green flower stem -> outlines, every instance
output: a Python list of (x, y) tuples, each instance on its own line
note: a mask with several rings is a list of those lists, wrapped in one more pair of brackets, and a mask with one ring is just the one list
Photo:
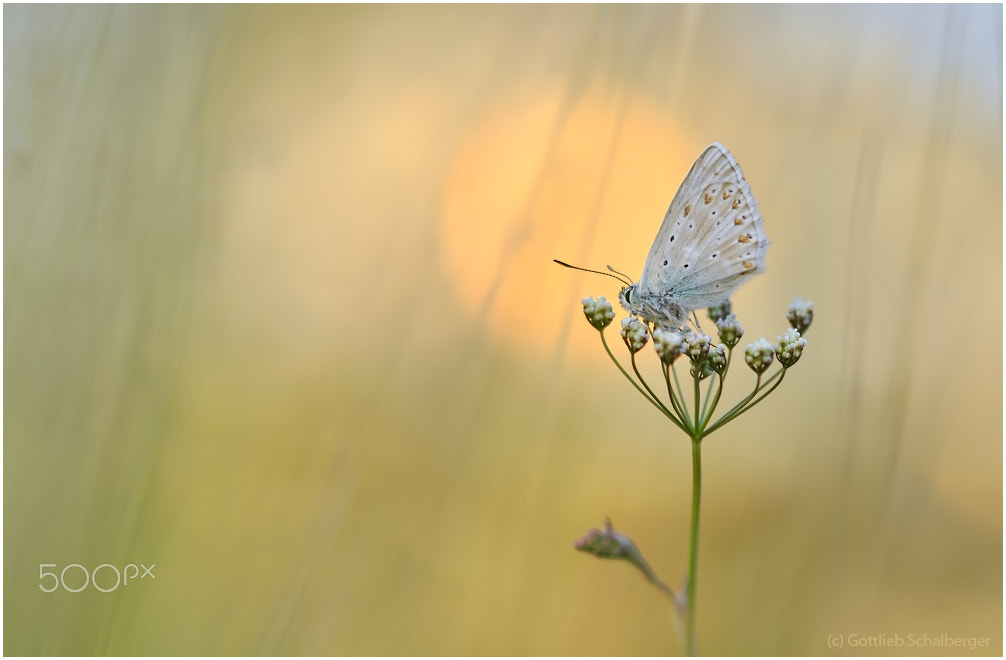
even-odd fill
[(730, 366), (732, 362), (733, 351), (733, 347), (727, 347), (727, 361), (722, 374), (720, 375), (721, 379), (725, 379), (729, 371)]
[(716, 425), (721, 425), (720, 420), (724, 425), (727, 421), (731, 420), (743, 410), (748, 403), (754, 399), (762, 388), (772, 382), (773, 378), (770, 378), (762, 383), (763, 374), (757, 374), (754, 388), (746, 397), (739, 402), (718, 421)]
[(714, 397), (710, 406), (709, 399), (711, 392), (712, 383), (710, 383), (710, 391), (707, 395), (707, 399), (706, 404), (708, 408), (708, 414), (704, 413), (699, 425), (699, 432), (703, 437), (707, 434), (706, 429), (717, 406), (723, 390), (725, 371), (723, 375), (718, 376), (718, 387)]
[(634, 380), (615, 357), (611, 351), (605, 338), (603, 330), (599, 331), (602, 343), (602, 344), (608, 355), (621, 372), (632, 385), (652, 404), (661, 409), (662, 407), (658, 401), (650, 397), (646, 391)]
[(712, 395), (714, 383), (718, 381), (720, 385), (720, 392), (722, 389), (722, 378), (717, 374), (715, 379), (710, 377), (701, 413), (698, 417), (697, 422), (697, 428), (700, 433), (707, 424), (712, 415), (719, 397), (718, 396), (714, 399)]
[(684, 653), (689, 656), (696, 656), (695, 637), (697, 562), (698, 558), (698, 541), (700, 504), (701, 496), (701, 438), (692, 438), (692, 465), (693, 469), (692, 500), (690, 531), (689, 569), (685, 597), (686, 612)]
[[(782, 382), (786, 372), (786, 368), (783, 368), (782, 370), (773, 376), (774, 377), (765, 383), (766, 388), (774, 379), (775, 382), (767, 391), (742, 409), (734, 416), (738, 416), (754, 406), (771, 394)], [(779, 378), (775, 380), (777, 376)]]
[(704, 416), (701, 426), (701, 430), (703, 437), (708, 434), (706, 430), (717, 407), (723, 390), (724, 384), (732, 362), (733, 348), (728, 347), (726, 364), (722, 372), (719, 376), (718, 388), (707, 416)]
[(693, 427), (691, 436), (701, 438), (698, 434), (698, 430), (701, 419), (701, 401), (700, 382), (697, 377), (693, 377), (694, 410), (695, 414), (695, 426)]
[(679, 393), (681, 392), (680, 384), (678, 381), (676, 370), (673, 369), (673, 365), (664, 365), (664, 374), (670, 400), (673, 408), (683, 423), (682, 430), (690, 435), (691, 421), (684, 403), (683, 394), (680, 398), (676, 395), (670, 380), (670, 373), (674, 371), (674, 377)]
[(745, 406), (754, 399), (757, 395), (761, 387), (761, 375), (758, 374), (755, 386), (751, 393), (747, 395), (744, 399), (739, 402), (712, 425), (705, 430), (705, 436), (709, 435), (719, 428), (731, 421), (738, 416), (745, 410)]
[(685, 430), (680, 421), (655, 397), (651, 397), (650, 393), (642, 387), (629, 374), (615, 357), (611, 351), (605, 338), (603, 330), (598, 331), (601, 338), (602, 344), (608, 355), (621, 372), (626, 378), (646, 399), (666, 416), (683, 430)]
[(677, 372), (672, 366), (672, 370), (679, 399), (679, 401), (683, 414), (682, 418), (687, 428), (686, 432), (690, 433), (693, 426), (691, 418), (685, 401), (686, 401), (684, 392), (679, 380)]
[(659, 403), (660, 410), (680, 428), (685, 431), (685, 429), (681, 422), (675, 416), (671, 411), (667, 409), (652, 390), (643, 377), (638, 369), (635, 358), (636, 354), (632, 352), (630, 359), (634, 373), (635, 373), (638, 380), (650, 395), (653, 400)]
[[(704, 432), (704, 436), (708, 436), (714, 431), (731, 421), (745, 412), (769, 395), (782, 381), (782, 376), (786, 370), (782, 368), (762, 384), (761, 375), (758, 376), (754, 390), (747, 396)], [(755, 399), (759, 392), (770, 385), (771, 386), (763, 395)]]
[(677, 596), (671, 588), (659, 578), (641, 556), (639, 562), (639, 567), (649, 582), (660, 590), (671, 599), (672, 604), (677, 602)]
[(747, 405), (755, 398), (763, 386), (765, 386), (772, 382), (777, 374), (762, 384), (762, 375), (758, 373), (754, 388), (747, 396), (735, 405), (709, 428), (706, 431), (705, 435), (709, 435), (715, 430), (731, 421), (742, 413)]

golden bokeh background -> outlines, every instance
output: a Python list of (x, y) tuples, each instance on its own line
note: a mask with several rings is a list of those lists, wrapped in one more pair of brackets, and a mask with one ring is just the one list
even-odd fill
[[(558, 268), (553, 257), (595, 268), (610, 264), (636, 278), (673, 192), (702, 148), (719, 140), (735, 153), (757, 197), (769, 237), (768, 269), (733, 298), (748, 340), (782, 334), (787, 305), (797, 294), (815, 302), (808, 352), (771, 397), (706, 442), (698, 607), (698, 643), (705, 654), (1002, 654), (1002, 6), (928, 6), (41, 6), (4, 7), (4, 617), (4, 654), (663, 655), (679, 648), (664, 599), (627, 566), (575, 553), (572, 541), (608, 516), (634, 538), (663, 579), (678, 585), (686, 569), (690, 481), (689, 444), (622, 380), (580, 312), (581, 296), (618, 296), (614, 280)], [(39, 565), (156, 564), (155, 575), (109, 591), (42, 592)], [(985, 638), (985, 648), (828, 648), (830, 635), (922, 635)], [(753, 379), (736, 368), (726, 396), (737, 399)]]

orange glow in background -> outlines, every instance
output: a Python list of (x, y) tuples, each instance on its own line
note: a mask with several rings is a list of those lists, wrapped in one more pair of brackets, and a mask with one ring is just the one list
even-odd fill
[[(680, 166), (682, 179), (690, 164), (680, 136), (673, 134), (673, 118), (637, 96), (614, 105), (599, 92), (586, 95), (574, 108), (563, 108), (561, 89), (554, 88), (491, 110), (486, 118), (465, 135), (445, 179), (440, 222), (441, 247), (451, 283), (469, 311), (482, 313), (489, 328), (530, 350), (550, 351), (553, 343), (540, 340), (567, 331), (568, 308), (550, 304), (559, 297), (576, 299), (571, 288), (586, 277), (571, 271), (557, 270), (553, 257), (603, 271), (606, 263), (619, 264), (622, 270), (640, 269), (639, 249), (659, 225), (674, 189), (672, 165)], [(618, 282), (591, 275), (589, 289), (617, 304)], [(593, 338), (577, 335), (576, 346), (585, 354), (597, 348)]]

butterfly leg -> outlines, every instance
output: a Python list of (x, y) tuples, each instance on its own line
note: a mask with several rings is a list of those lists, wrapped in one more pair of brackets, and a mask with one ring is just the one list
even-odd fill
[(697, 330), (700, 334), (705, 334), (701, 327), (700, 322), (694, 310), (691, 314)]

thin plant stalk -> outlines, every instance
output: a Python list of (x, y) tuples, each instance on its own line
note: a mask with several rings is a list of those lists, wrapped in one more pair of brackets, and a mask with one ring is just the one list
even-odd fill
[(696, 592), (698, 549), (698, 541), (700, 514), (701, 492), (701, 438), (692, 439), (692, 496), (689, 551), (689, 563), (686, 590), (685, 654), (689, 656), (696, 656), (695, 632), (696, 610)]
[[(683, 626), (682, 649), (685, 655), (694, 656), (698, 653), (696, 629), (699, 531), (702, 484), (701, 446), (704, 438), (761, 402), (780, 385), (787, 371), (802, 355), (807, 341), (801, 337), (813, 319), (813, 305), (796, 298), (787, 315), (791, 326), (773, 347), (763, 337), (744, 349), (744, 360), (756, 376), (753, 390), (714, 422), (713, 418), (723, 393), (724, 381), (743, 330), (729, 310), (729, 302), (709, 311), (717, 325), (721, 344), (712, 347), (710, 337), (694, 333), (671, 332), (633, 317), (623, 319), (621, 334), (630, 355), (631, 373), (614, 357), (603, 332), (615, 317), (612, 306), (604, 299), (583, 298), (582, 302), (588, 322), (599, 332), (604, 349), (620, 371), (645, 398), (689, 436), (692, 450), (692, 489), (687, 577), (683, 594), (677, 594), (658, 578), (630, 538), (615, 531), (610, 522), (606, 522), (605, 530), (591, 530), (587, 536), (577, 542), (576, 548), (602, 558), (627, 560), (634, 565), (674, 602), (675, 626)], [(661, 362), (669, 405), (665, 404), (645, 380), (637, 364), (636, 356), (651, 337)], [(680, 381), (674, 361), (685, 354), (691, 362), (692, 396), (688, 396)], [(762, 377), (775, 360), (781, 368), (770, 376)], [(700, 380), (715, 378), (708, 383), (703, 398)]]

